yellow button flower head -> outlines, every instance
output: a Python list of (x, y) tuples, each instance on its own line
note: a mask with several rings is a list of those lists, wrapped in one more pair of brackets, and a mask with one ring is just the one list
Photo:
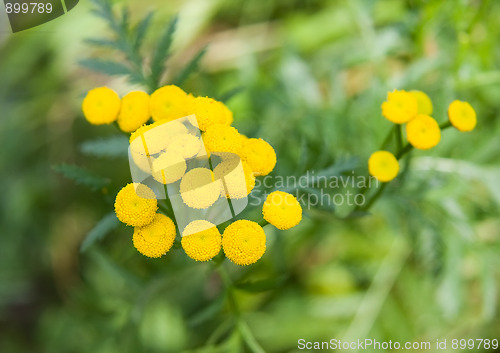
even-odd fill
[(199, 129), (203, 131), (206, 131), (208, 127), (214, 124), (221, 124), (230, 125), (233, 121), (233, 114), (223, 103), (208, 97), (193, 97), (190, 101), (188, 110), (190, 114), (194, 114), (197, 120)]
[(221, 248), (221, 234), (214, 224), (204, 220), (195, 220), (185, 227), (181, 241), (182, 246), (186, 254), (191, 258), (197, 261), (206, 261), (211, 259), (219, 253)]
[(224, 252), (227, 258), (237, 265), (249, 265), (254, 263), (262, 257), (266, 249), (266, 237), (263, 228), (255, 222), (247, 220), (238, 220), (226, 227), (222, 239), (222, 244)]
[(428, 95), (421, 91), (415, 90), (409, 92), (416, 98), (417, 102), (418, 110), (418, 114), (431, 115), (433, 111), (433, 107), (432, 102)]
[(151, 114), (154, 120), (157, 121), (164, 120), (169, 121), (184, 117), (184, 116), (188, 115), (186, 109), (188, 99), (188, 95), (180, 88), (174, 85), (169, 85), (158, 89), (153, 93), (151, 94), (150, 103)]
[(194, 168), (187, 172), (183, 177), (180, 184), (180, 193), (182, 199), (187, 206), (197, 209), (205, 209), (211, 206), (219, 199), (221, 191), (221, 184), (220, 180), (214, 181), (214, 176), (212, 171), (206, 168)]
[(131, 134), (130, 139), (131, 150), (138, 153), (152, 155), (160, 152), (166, 149), (170, 143), (172, 138), (180, 134), (187, 134), (187, 128), (181, 123), (173, 121), (172, 122), (162, 121), (158, 121), (148, 125), (144, 125)]
[(214, 168), (214, 175), (216, 179), (222, 180), (223, 186), (221, 189), (222, 196), (233, 199), (240, 199), (245, 197), (252, 191), (255, 186), (255, 177), (247, 162), (241, 160), (237, 157), (235, 158), (225, 159)]
[(88, 122), (94, 125), (108, 124), (114, 122), (116, 119), (120, 110), (121, 100), (117, 93), (108, 87), (100, 87), (89, 91), (83, 101), (82, 108), (84, 115)]
[(187, 167), (185, 160), (178, 154), (169, 150), (161, 154), (153, 163), (152, 174), (155, 180), (164, 184), (169, 184), (174, 182), (182, 178), (186, 171)]
[(448, 116), (451, 123), (454, 127), (460, 131), (464, 132), (471, 131), (476, 127), (477, 121), (476, 113), (472, 106), (467, 102), (456, 100), (449, 105), (448, 112)]
[(394, 123), (398, 124), (405, 123), (413, 119), (418, 113), (418, 109), (417, 100), (414, 95), (410, 93), (403, 90), (394, 90), (393, 92), (389, 92), (387, 96), (387, 101), (383, 102), (382, 107), (382, 113), (385, 118)]
[(176, 227), (172, 220), (167, 216), (157, 213), (154, 217), (153, 221), (148, 225), (141, 227), (135, 227), (133, 237), (133, 243), (135, 248), (142, 254), (148, 257), (155, 258), (161, 257), (170, 250), (175, 240), (176, 234)]
[(406, 129), (407, 139), (413, 147), (419, 149), (426, 150), (436, 146), (439, 142), (441, 137), (441, 131), (437, 122), (431, 117), (423, 114), (419, 114), (412, 120), (406, 125)]
[(299, 224), (302, 218), (302, 209), (299, 203), (294, 196), (288, 193), (280, 191), (275, 191), (269, 194), (264, 203), (262, 211), (264, 219), (277, 228), (283, 230), (289, 229)]
[(212, 152), (228, 152), (237, 154), (241, 151), (242, 145), (242, 141), (241, 137), (236, 128), (227, 125), (221, 124), (215, 124), (208, 127), (203, 135), (203, 140), (207, 149)]
[(142, 184), (133, 184), (131, 183), (122, 188), (117, 195), (114, 206), (117, 217), (120, 221), (130, 226), (144, 226), (152, 222), (158, 207), (154, 192), (148, 187)]
[(167, 148), (170, 151), (174, 151), (178, 154), (184, 158), (190, 158), (198, 154), (202, 147), (200, 138), (196, 136), (191, 134), (186, 133), (184, 134), (179, 134), (171, 138)]
[(256, 176), (257, 175), (261, 175), (263, 176), (269, 174), (273, 170), (275, 166), (277, 161), (275, 152), (272, 146), (262, 139), (251, 138), (244, 141), (241, 153), (241, 158), (246, 161)]
[(117, 122), (121, 130), (125, 132), (132, 132), (136, 130), (148, 121), (150, 117), (149, 96), (147, 93), (140, 91), (135, 91), (129, 93), (122, 98), (120, 111), (117, 120)]
[(387, 151), (377, 151), (372, 154), (369, 159), (368, 164), (369, 173), (376, 178), (381, 182), (388, 182), (394, 179), (398, 175), (399, 169), (399, 164), (395, 156), (391, 153)]

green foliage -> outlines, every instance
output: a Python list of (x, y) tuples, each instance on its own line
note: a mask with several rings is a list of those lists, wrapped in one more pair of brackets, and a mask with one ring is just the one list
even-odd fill
[(128, 149), (129, 145), (129, 140), (127, 137), (120, 135), (114, 136), (85, 141), (80, 146), (80, 151), (84, 154), (89, 156), (111, 158), (127, 158)]
[(80, 252), (85, 252), (89, 248), (96, 242), (101, 240), (113, 230), (117, 228), (120, 223), (119, 222), (114, 212), (112, 212), (103, 217), (87, 235), (82, 243), (80, 247)]
[(93, 190), (99, 190), (105, 187), (110, 183), (109, 179), (99, 176), (83, 168), (76, 165), (70, 164), (60, 164), (54, 166), (53, 169), (65, 177), (74, 181), (76, 184), (85, 186)]

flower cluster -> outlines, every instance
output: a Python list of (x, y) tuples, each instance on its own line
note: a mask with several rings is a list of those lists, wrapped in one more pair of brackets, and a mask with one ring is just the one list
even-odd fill
[[(119, 220), (125, 224), (134, 227), (133, 244), (140, 253), (149, 257), (160, 257), (170, 251), (178, 232), (181, 238), (180, 244), (188, 256), (197, 261), (207, 261), (219, 254), (222, 249), (226, 257), (237, 265), (251, 265), (262, 257), (266, 249), (266, 236), (260, 224), (250, 220), (238, 220), (219, 231), (213, 214), (222, 213), (229, 201), (235, 202), (247, 197), (256, 185), (256, 177), (267, 175), (272, 172), (277, 162), (276, 153), (270, 144), (259, 138), (250, 138), (240, 133), (233, 125), (233, 113), (225, 104), (209, 97), (194, 97), (173, 84), (158, 89), (150, 95), (139, 91), (130, 92), (120, 99), (119, 95), (108, 87), (100, 87), (89, 91), (82, 104), (83, 113), (88, 122), (95, 125), (115, 123), (122, 132), (130, 133), (129, 155), (131, 164), (145, 177), (141, 183), (132, 183), (122, 188), (116, 196), (115, 211)], [(263, 224), (269, 223), (281, 230), (289, 229), (297, 225), (302, 219), (302, 208), (293, 195), (277, 191), (269, 195), (262, 208)], [(155, 184), (161, 185), (162, 190), (172, 189), (180, 202), (183, 210), (191, 220), (188, 224), (182, 224), (177, 217), (174, 202), (170, 207), (162, 207)]]
[[(428, 95), (420, 91), (413, 91), (395, 90), (387, 94), (387, 100), (382, 103), (382, 115), (388, 120), (396, 124), (396, 137), (399, 147), (395, 154), (389, 151), (381, 150), (374, 152), (368, 160), (369, 173), (383, 183), (393, 180), (398, 174), (399, 168), (398, 160), (408, 151), (412, 148), (423, 150), (428, 150), (438, 145), (441, 139), (441, 131), (451, 125), (460, 131), (472, 131), (475, 127), (477, 122), (476, 113), (469, 103), (457, 100), (453, 101), (448, 108), (448, 117), (449, 121), (439, 125), (437, 121), (431, 116), (433, 112), (433, 104)], [(403, 146), (401, 124), (406, 124), (405, 128), (407, 144)]]

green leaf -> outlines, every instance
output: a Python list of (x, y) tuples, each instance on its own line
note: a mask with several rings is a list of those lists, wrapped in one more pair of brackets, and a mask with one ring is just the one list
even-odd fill
[(133, 40), (133, 45), (135, 49), (135, 50), (139, 50), (142, 44), (144, 38), (150, 25), (152, 17), (153, 17), (153, 12), (151, 11), (138, 23), (135, 29), (135, 37)]
[(107, 60), (95, 59), (85, 59), (78, 62), (83, 66), (97, 72), (103, 73), (111, 76), (114, 75), (131, 75), (133, 74), (130, 69), (126, 66), (117, 62)]
[(151, 65), (151, 76), (155, 86), (159, 86), (160, 81), (162, 76), (165, 65), (164, 65), (169, 55), (169, 51), (173, 40), (173, 36), (176, 29), (178, 19), (176, 16), (170, 23), (161, 37), (154, 53)]
[(103, 217), (87, 235), (82, 243), (80, 247), (80, 251), (84, 252), (97, 241), (101, 240), (108, 234), (113, 230), (116, 229), (119, 224), (119, 222), (114, 212), (112, 212)]
[(207, 48), (205, 45), (191, 60), (181, 71), (174, 81), (175, 85), (181, 85), (189, 76), (192, 73), (198, 68), (200, 62), (207, 50)]
[(111, 136), (111, 137), (92, 140), (86, 141), (80, 145), (81, 152), (87, 155), (92, 156), (110, 158), (127, 158), (128, 152), (129, 141), (127, 137), (123, 136)]
[(93, 190), (97, 190), (102, 188), (106, 186), (110, 183), (110, 179), (103, 178), (92, 173), (87, 170), (76, 165), (68, 164), (61, 164), (53, 166), (53, 169), (61, 174), (65, 177), (72, 180), (77, 184), (86, 186)]
[(238, 86), (220, 95), (219, 100), (223, 102), (226, 102), (233, 98), (233, 97), (237, 95), (245, 90), (245, 87), (243, 86)]

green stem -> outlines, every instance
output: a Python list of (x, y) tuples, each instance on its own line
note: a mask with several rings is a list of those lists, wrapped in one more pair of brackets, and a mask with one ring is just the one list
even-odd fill
[(263, 219), (259, 221), (258, 224), (262, 227), (263, 227), (269, 224), (269, 222), (267, 220)]
[[(383, 150), (389, 143), (392, 137), (393, 131), (395, 130), (391, 129), (386, 136), (383, 141), (381, 145), (380, 150)], [(397, 126), (393, 127), (396, 128), (397, 128)]]
[(397, 146), (397, 150), (400, 151), (402, 150), (403, 146), (402, 128), (401, 124), (397, 124), (395, 127), (396, 140)]
[(440, 125), (439, 126), (441, 130), (444, 130), (450, 127), (452, 127), (452, 125), (450, 121), (447, 121), (445, 122)]
[(238, 328), (241, 335), (244, 341), (253, 353), (265, 353), (265, 351), (258, 342), (253, 334), (250, 329), (247, 323), (241, 320), (238, 324)]
[(375, 203), (377, 199), (381, 196), (388, 184), (389, 183), (383, 183), (383, 184), (368, 202), (362, 208), (362, 210), (367, 211), (369, 210), (371, 206)]
[(400, 149), (396, 155), (396, 158), (399, 160), (407, 153), (412, 150), (413, 146), (412, 145), (408, 143), (401, 149)]

